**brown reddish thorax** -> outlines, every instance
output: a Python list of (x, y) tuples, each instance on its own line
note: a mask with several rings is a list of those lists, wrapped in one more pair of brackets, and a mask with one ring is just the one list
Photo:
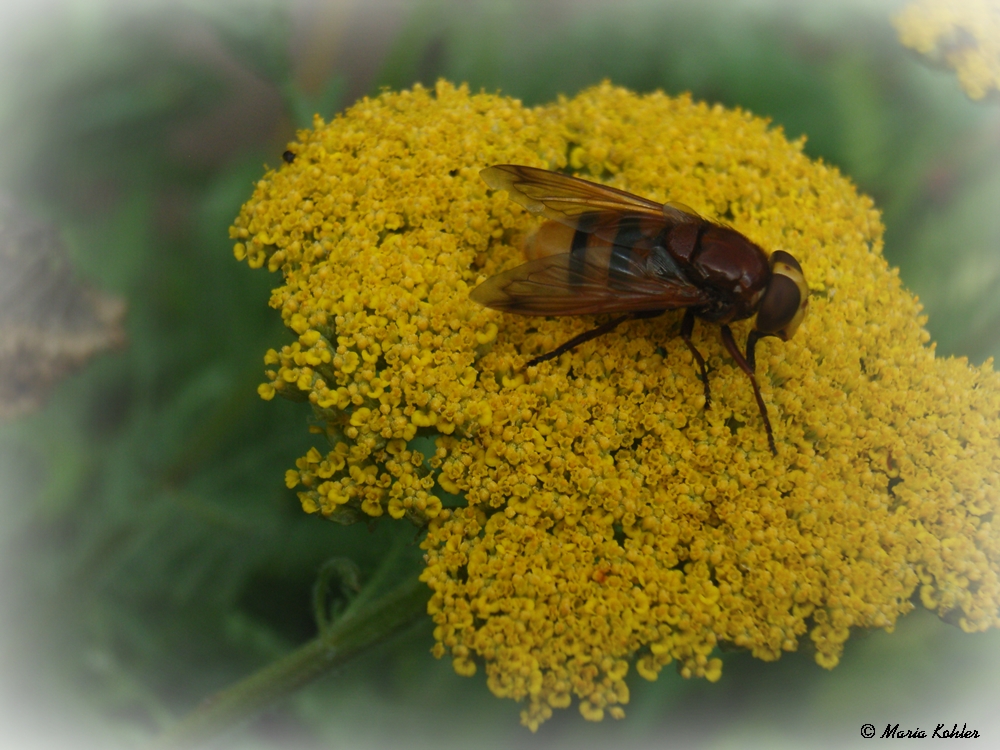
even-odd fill
[(705, 222), (700, 224), (684, 224), (672, 227), (666, 239), (669, 252), (684, 265), (693, 283), (716, 290), (717, 300), (710, 306), (697, 309), (695, 314), (708, 321), (725, 322), (747, 318), (754, 314), (759, 300), (767, 286), (771, 275), (768, 258), (763, 250), (733, 229)]

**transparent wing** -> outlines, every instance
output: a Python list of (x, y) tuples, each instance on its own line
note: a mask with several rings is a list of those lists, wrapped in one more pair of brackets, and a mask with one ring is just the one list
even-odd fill
[(480, 175), (491, 188), (507, 190), (511, 198), (531, 212), (576, 228), (577, 218), (582, 214), (594, 212), (624, 212), (643, 215), (655, 220), (679, 223), (702, 220), (697, 214), (679, 204), (669, 203), (665, 205), (627, 192), (548, 170), (518, 165), (495, 165), (481, 171)]
[(491, 277), (471, 292), (470, 299), (491, 308), (516, 314), (546, 316), (631, 312), (674, 309), (705, 304), (711, 301), (708, 294), (681, 277), (662, 273), (663, 268), (657, 265), (655, 274), (645, 254), (636, 258), (610, 257), (613, 247), (588, 253), (585, 258), (566, 253), (541, 257)]

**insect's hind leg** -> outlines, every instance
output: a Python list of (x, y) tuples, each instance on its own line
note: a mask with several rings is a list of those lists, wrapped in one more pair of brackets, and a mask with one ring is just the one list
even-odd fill
[(524, 367), (531, 367), (559, 356), (594, 338), (613, 331), (617, 326), (626, 321), (631, 320), (656, 317), (662, 314), (664, 310), (642, 311), (625, 314), (595, 328), (580, 334), (567, 341), (552, 351), (530, 360)]
[(703, 382), (705, 398), (705, 409), (709, 409), (711, 402), (709, 380), (708, 380), (706, 364), (704, 358), (694, 345), (691, 338), (695, 321), (695, 316), (692, 309), (688, 308), (685, 313), (681, 326), (680, 335), (683, 340), (691, 352), (699, 367), (700, 371), (700, 376)]

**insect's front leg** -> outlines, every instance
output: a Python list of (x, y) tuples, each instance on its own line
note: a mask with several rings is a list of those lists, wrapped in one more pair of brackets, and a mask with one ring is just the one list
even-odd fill
[(752, 329), (748, 335), (746, 346), (746, 361), (752, 371), (755, 372), (755, 348), (759, 339), (764, 337), (758, 330)]
[(725, 347), (731, 356), (748, 377), (751, 382), (758, 407), (763, 420), (771, 453), (776, 456), (777, 452), (772, 430), (765, 403), (762, 398), (754, 372), (754, 366), (753, 351), (758, 337), (753, 335), (756, 331), (751, 332), (747, 345), (748, 356), (745, 358), (738, 348), (728, 325), (721, 325), (721, 337)]
[(681, 326), (680, 335), (693, 355), (700, 369), (700, 376), (703, 382), (705, 398), (705, 410), (709, 408), (711, 403), (710, 390), (705, 360), (701, 354), (694, 345), (691, 338), (695, 321), (695, 316), (692, 309), (688, 308), (685, 313)]

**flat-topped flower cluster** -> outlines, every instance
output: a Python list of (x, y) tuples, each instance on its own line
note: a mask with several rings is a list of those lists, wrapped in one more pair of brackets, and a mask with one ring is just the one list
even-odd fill
[[(915, 598), (972, 632), (1000, 625), (1000, 537), (993, 523), (1000, 499), (1000, 379), (991, 366), (935, 356), (914, 298), (881, 256), (882, 226), (873, 205), (833, 168), (804, 157), (801, 146), (752, 114), (656, 93), (642, 96), (605, 84), (532, 110), (511, 99), (441, 84), (365, 99), (328, 124), (319, 119), (289, 147), (295, 160), (265, 174), (231, 229), (237, 259), (283, 273), (271, 301), (298, 340), (266, 353), (267, 378), (259, 393), (309, 400), (319, 443), (287, 475), (305, 510), (343, 521), (387, 515), (426, 525), (424, 580), (431, 589), (436, 655), (450, 654), (460, 675), (485, 667), (494, 694), (527, 702), (521, 718), (532, 729), (575, 698), (586, 718), (622, 717), (631, 669), (650, 680), (673, 661), (682, 675), (718, 679), (723, 668), (715, 647), (724, 640), (769, 661), (806, 645), (825, 668), (835, 666), (852, 627), (891, 629)], [(809, 314), (792, 342), (767, 339), (758, 346), (758, 379), (774, 425), (779, 456), (772, 456), (749, 384), (708, 325), (697, 326), (694, 341), (708, 359), (714, 399), (707, 411), (696, 365), (677, 333), (681, 313), (628, 324), (551, 362), (525, 369), (524, 363), (593, 325), (592, 319), (505, 316), (469, 301), (469, 290), (490, 275), (520, 262), (519, 243), (539, 221), (479, 180), (479, 169), (502, 162), (567, 170), (653, 199), (682, 201), (709, 218), (726, 221), (768, 250), (784, 249), (801, 261), (812, 289)], [(749, 322), (734, 326), (741, 341)]]

